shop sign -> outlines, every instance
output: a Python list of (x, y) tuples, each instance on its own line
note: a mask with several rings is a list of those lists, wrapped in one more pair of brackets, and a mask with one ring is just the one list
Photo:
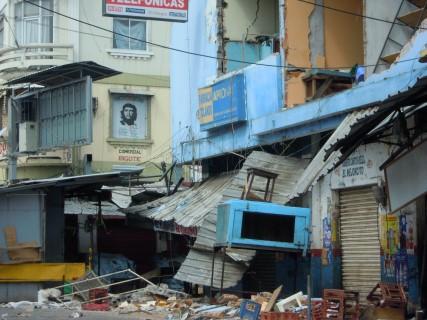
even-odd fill
[(148, 20), (175, 21), (173, 22), (186, 22), (188, 19), (188, 0), (103, 0), (103, 16), (121, 17), (134, 18)]
[(246, 101), (244, 75), (243, 74), (239, 74), (218, 82), (211, 86), (199, 89), (199, 106), (197, 112), (197, 117), (199, 121), (201, 130), (204, 131), (247, 120), (246, 107)]

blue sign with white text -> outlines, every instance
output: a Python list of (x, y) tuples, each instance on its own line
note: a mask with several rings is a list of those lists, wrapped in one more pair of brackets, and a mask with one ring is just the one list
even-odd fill
[(243, 74), (239, 74), (218, 82), (211, 86), (199, 89), (199, 107), (197, 113), (197, 117), (199, 120), (202, 131), (211, 129), (229, 124), (247, 120), (246, 109), (246, 100), (244, 76)]

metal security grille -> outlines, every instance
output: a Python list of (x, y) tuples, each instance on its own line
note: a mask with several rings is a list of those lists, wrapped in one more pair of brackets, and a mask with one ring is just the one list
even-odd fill
[(360, 293), (360, 300), (364, 304), (366, 297), (370, 291), (381, 278), (380, 249), (380, 245), (378, 223), (378, 206), (370, 187), (347, 190), (341, 190), (339, 194), (340, 214), (340, 235), (342, 251), (342, 276), (343, 286), (345, 290), (352, 290)]

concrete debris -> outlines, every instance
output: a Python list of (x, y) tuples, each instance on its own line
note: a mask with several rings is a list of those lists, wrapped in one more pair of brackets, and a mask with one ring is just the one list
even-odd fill
[(61, 295), (61, 291), (57, 289), (51, 288), (53, 289), (39, 290), (38, 292), (38, 296), (37, 294), (39, 304), (44, 304), (49, 302), (50, 301), (60, 302), (59, 299), (59, 298)]
[(7, 308), (10, 308), (18, 310), (24, 312), (33, 312), (35, 307), (35, 303), (27, 301), (22, 301), (18, 302), (10, 302), (7, 304), (6, 305)]
[(79, 318), (83, 317), (83, 314), (80, 312), (73, 312), (70, 316), (70, 318)]
[(134, 304), (130, 303), (129, 304), (126, 300), (125, 302), (122, 302), (117, 309), (119, 314), (128, 314), (140, 311), (140, 307)]

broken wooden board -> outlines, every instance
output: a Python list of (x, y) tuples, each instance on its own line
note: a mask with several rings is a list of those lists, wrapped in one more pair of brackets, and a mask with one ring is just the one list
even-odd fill
[(274, 290), (272, 296), (267, 305), (265, 308), (265, 312), (270, 312), (273, 308), (282, 290), (282, 285), (279, 286), (279, 287)]

